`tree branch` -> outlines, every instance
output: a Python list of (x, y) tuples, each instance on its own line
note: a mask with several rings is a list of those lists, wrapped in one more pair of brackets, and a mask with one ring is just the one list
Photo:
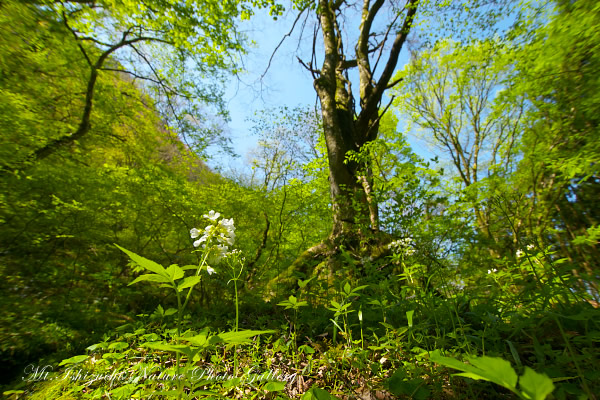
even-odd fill
[(301, 9), (293, 23), (292, 27), (291, 28), (288, 33), (286, 33), (277, 45), (273, 51), (271, 55), (267, 66), (260, 79), (262, 80), (270, 69), (272, 61), (276, 53), (281, 46), (284, 42), (287, 37), (290, 37), (294, 30), (297, 23), (300, 19), (302, 15), (307, 8), (306, 7), (302, 9)]

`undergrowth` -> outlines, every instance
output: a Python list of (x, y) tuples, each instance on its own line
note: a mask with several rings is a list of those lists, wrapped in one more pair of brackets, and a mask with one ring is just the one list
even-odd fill
[[(201, 254), (199, 265), (164, 267), (123, 248), (141, 273), (134, 281), (158, 286), (170, 294), (165, 304), (104, 334), (99, 342), (91, 343), (83, 353), (54, 364), (29, 364), (5, 396), (12, 399), (147, 399), (151, 398), (324, 399), (514, 399), (593, 399), (600, 390), (600, 364), (598, 348), (600, 337), (600, 315), (589, 292), (568, 273), (568, 261), (554, 259), (551, 250), (526, 246), (511, 259), (493, 260), (494, 265), (479, 272), (460, 276), (451, 263), (438, 262), (436, 268), (425, 268), (418, 262), (419, 248), (408, 237), (391, 243), (391, 255), (378, 259), (359, 258), (349, 250), (342, 250), (343, 270), (333, 288), (326, 276), (297, 276), (297, 287), (276, 302), (264, 302), (243, 287), (245, 260), (240, 252), (232, 249), (235, 239), (233, 220), (219, 219), (219, 214), (212, 212), (205, 216), (210, 223), (204, 231), (192, 230), (194, 245)], [(217, 276), (226, 277), (223, 299), (216, 299), (212, 308), (203, 308), (193, 302), (195, 291), (203, 281)]]

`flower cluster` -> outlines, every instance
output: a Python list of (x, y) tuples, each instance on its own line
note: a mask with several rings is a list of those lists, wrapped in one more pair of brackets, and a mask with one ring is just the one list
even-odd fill
[[(221, 214), (212, 210), (207, 214), (202, 216), (211, 222), (202, 230), (195, 228), (190, 230), (191, 239), (198, 239), (193, 242), (194, 247), (202, 247), (202, 249), (208, 249), (211, 253), (210, 263), (214, 264), (218, 264), (224, 256), (228, 255), (229, 247), (234, 245), (236, 236), (235, 231), (234, 220), (224, 218), (219, 220)], [(214, 269), (209, 267), (206, 271), (210, 274), (214, 273)]]
[[(516, 251), (516, 257), (519, 258), (523, 257), (525, 254), (526, 253), (522, 250), (520, 249)], [(527, 251), (533, 251), (535, 248), (536, 247), (532, 244), (528, 244), (530, 245), (527, 245)]]
[(387, 247), (396, 254), (406, 255), (410, 255), (414, 254), (415, 250), (412, 246), (412, 238), (405, 238), (401, 239), (391, 242)]

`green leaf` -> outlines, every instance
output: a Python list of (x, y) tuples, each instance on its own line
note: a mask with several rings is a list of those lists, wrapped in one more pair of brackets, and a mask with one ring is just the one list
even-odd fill
[(221, 333), (216, 336), (226, 343), (233, 343), (231, 344), (249, 342), (251, 338), (258, 335), (270, 333), (274, 333), (276, 331), (270, 330), (261, 331), (257, 330), (243, 330), (245, 331), (231, 332)]
[(263, 386), (263, 389), (268, 390), (266, 391), (272, 392), (281, 391), (285, 389), (286, 383), (284, 382), (269, 382)]
[(189, 276), (191, 277), (187, 277), (180, 282), (177, 288), (177, 289), (180, 293), (184, 289), (193, 287), (196, 285), (201, 281), (201, 277), (199, 276)]
[(223, 396), (216, 392), (212, 392), (207, 390), (198, 390), (193, 392), (193, 395), (203, 395), (210, 396), (223, 397)]
[(300, 289), (302, 289), (311, 281), (317, 277), (315, 276), (312, 277), (312, 278), (305, 280), (298, 279), (298, 285)]
[(174, 264), (171, 264), (166, 270), (166, 271), (171, 279), (171, 280), (175, 281), (180, 279), (184, 277), (184, 272), (178, 265)]
[(519, 386), (525, 398), (533, 400), (545, 400), (548, 395), (555, 389), (552, 380), (547, 375), (538, 373), (528, 367), (525, 367), (525, 371), (519, 380)]
[(128, 284), (128, 286), (130, 286), (136, 283), (143, 281), (148, 281), (164, 283), (171, 283), (171, 280), (167, 277), (162, 276), (157, 274), (145, 274), (138, 277), (133, 281)]
[(308, 345), (302, 345), (298, 347), (298, 350), (300, 353), (311, 354), (315, 353), (315, 349)]
[(183, 337), (179, 338), (180, 340), (188, 342), (193, 345), (202, 347), (207, 345), (209, 344), (208, 337), (206, 334), (201, 334), (191, 337)]
[(413, 326), (413, 319), (414, 311), (416, 310), (408, 310), (410, 311), (406, 311), (406, 314), (408, 322), (408, 325), (411, 329)]
[(119, 245), (115, 244), (116, 247), (127, 254), (130, 258), (132, 260), (140, 266), (148, 270), (166, 278), (169, 278), (169, 275), (165, 269), (159, 264), (153, 261), (147, 259), (119, 246)]
[(350, 294), (356, 294), (356, 292), (360, 291), (370, 286), (368, 285), (361, 285), (363, 286), (359, 286), (351, 290)]
[(453, 358), (441, 356), (439, 350), (435, 350), (430, 356), (431, 361), (443, 365), (460, 370), (465, 372), (455, 375), (467, 377), (477, 380), (481, 379), (493, 382), (502, 386), (516, 393), (517, 393), (516, 386), (518, 378), (516, 373), (509, 362), (500, 358), (486, 357), (488, 356), (478, 357), (466, 357), (470, 365), (459, 361)]
[(176, 314), (178, 311), (178, 310), (174, 308), (170, 308), (168, 309), (164, 312), (164, 316), (168, 316)]
[(106, 348), (108, 344), (107, 342), (99, 342), (101, 343), (94, 344), (87, 347), (86, 350), (91, 351), (93, 351), (99, 348), (102, 349)]
[(114, 342), (116, 343), (111, 343), (108, 347), (108, 349), (113, 350), (123, 350), (129, 347), (129, 344), (125, 342)]
[(346, 294), (350, 294), (351, 290), (351, 287), (347, 281), (346, 284), (345, 284), (343, 289)]
[(134, 392), (136, 388), (136, 384), (127, 384), (123, 386), (116, 388), (111, 391), (111, 394), (115, 396), (115, 398), (119, 399), (124, 398), (130, 398), (130, 395)]
[(61, 366), (70, 364), (74, 364), (82, 362), (88, 359), (90, 357), (87, 355), (79, 355), (64, 360), (58, 365)]
[(305, 392), (301, 398), (301, 400), (334, 400), (338, 399), (338, 398), (332, 395), (325, 390), (314, 386), (313, 387), (306, 392)]

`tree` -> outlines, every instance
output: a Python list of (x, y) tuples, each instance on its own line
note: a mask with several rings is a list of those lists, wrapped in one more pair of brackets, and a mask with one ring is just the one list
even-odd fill
[[(224, 72), (236, 72), (238, 56), (244, 51), (244, 38), (238, 33), (236, 25), (239, 18), (250, 18), (253, 5), (266, 6), (274, 4), (268, 1), (257, 2), (241, 0), (180, 2), (175, 0), (146, 3), (133, 1), (89, 0), (58, 1), (42, 0), (33, 0), (27, 2), (53, 29), (64, 30), (69, 34), (64, 37), (79, 49), (79, 59), (86, 64), (88, 71), (79, 119), (74, 127), (57, 137), (49, 138), (38, 145), (23, 159), (13, 165), (3, 165), (3, 170), (18, 170), (29, 162), (42, 160), (68, 145), (75, 143), (89, 133), (92, 124), (94, 101), (98, 88), (98, 77), (103, 74), (126, 74), (134, 80), (139, 80), (156, 100), (163, 98), (176, 121), (189, 128), (185, 122), (198, 113), (200, 103), (217, 105), (217, 112), (225, 113), (220, 98), (219, 82)], [(182, 110), (176, 98), (185, 99), (187, 106)], [(279, 7), (272, 6), (271, 13), (279, 13)], [(9, 2), (2, 9), (7, 9), (13, 2)]]
[[(364, 144), (377, 138), (380, 119), (380, 105), (385, 91), (389, 86), (401, 51), (408, 36), (418, 8), (419, 0), (410, 0), (401, 8), (396, 10), (396, 16), (381, 35), (373, 33), (375, 18), (385, 4), (384, 0), (371, 1), (365, 0), (362, 5), (358, 36), (354, 49), (354, 58), (347, 57), (341, 21), (345, 12), (353, 5), (343, 1), (319, 0), (316, 10), (322, 36), (324, 51), (323, 62), (319, 69), (311, 63), (305, 65), (313, 74), (314, 86), (320, 101), (329, 166), (330, 190), (333, 207), (333, 224), (331, 237), (334, 241), (340, 238), (351, 242), (357, 235), (359, 226), (370, 226), (374, 231), (378, 230), (377, 206), (365, 207), (370, 201), (371, 183), (369, 177), (357, 175), (361, 167), (354, 162), (347, 162), (346, 155), (349, 151), (359, 151)], [(359, 112), (357, 112), (348, 72), (352, 68), (357, 68), (359, 76)], [(375, 72), (390, 32), (393, 37), (393, 42), (382, 72), (376, 81)], [(372, 59), (378, 50), (380, 55)], [(401, 23), (396, 22), (402, 16)]]
[(553, 16), (548, 24), (533, 32), (532, 39), (523, 49), (517, 64), (518, 77), (514, 89), (514, 96), (526, 96), (529, 106), (521, 149), (522, 156), (513, 185), (519, 187), (522, 195), (513, 208), (522, 218), (527, 240), (540, 246), (554, 245), (560, 256), (570, 260), (574, 272), (589, 282), (597, 281), (599, 266), (598, 237), (597, 228), (600, 223), (597, 200), (600, 195), (600, 144), (599, 138), (600, 114), (600, 78), (598, 73), (600, 37), (599, 29), (600, 11), (595, 1), (580, 0), (575, 2), (557, 1)]
[[(441, 15), (450, 18), (450, 13), (456, 17), (454, 26), (441, 31), (452, 31), (462, 24), (468, 26), (485, 20), (491, 28), (501, 13), (481, 12), (480, 6), (495, 6), (495, 1), (474, 2), (469, 8), (461, 4), (452, 4), (410, 0), (399, 2), (382, 0), (355, 2), (340, 0), (319, 0), (313, 8), (303, 7), (316, 13), (318, 23), (314, 33), (320, 32), (323, 45), (322, 64), (317, 66), (317, 36), (314, 37), (312, 58), (310, 62), (300, 61), (314, 78), (314, 86), (320, 102), (329, 167), (330, 190), (333, 207), (333, 224), (330, 238), (332, 242), (358, 243), (357, 239), (379, 231), (377, 205), (374, 199), (368, 160), (365, 166), (347, 159), (346, 155), (351, 151), (359, 153), (362, 147), (378, 137), (380, 120), (389, 106), (383, 106), (385, 92), (398, 83), (393, 77), (402, 50), (415, 23), (418, 9), (427, 12), (422, 14), (434, 20)], [(355, 69), (358, 77), (358, 90), (353, 92), (350, 71)], [(425, 38), (430, 33), (420, 31)]]
[(504, 44), (493, 41), (480, 41), (465, 45), (443, 40), (429, 50), (419, 52), (397, 77), (403, 82), (394, 90), (398, 95), (394, 103), (410, 122), (420, 128), (425, 140), (450, 156), (451, 163), (461, 183), (461, 188), (469, 209), (473, 210), (476, 228), (490, 246), (498, 247), (502, 230), (494, 225), (492, 200), (494, 191), (514, 170), (525, 105), (522, 101), (507, 101), (501, 94), (510, 87), (511, 67), (511, 52)]

